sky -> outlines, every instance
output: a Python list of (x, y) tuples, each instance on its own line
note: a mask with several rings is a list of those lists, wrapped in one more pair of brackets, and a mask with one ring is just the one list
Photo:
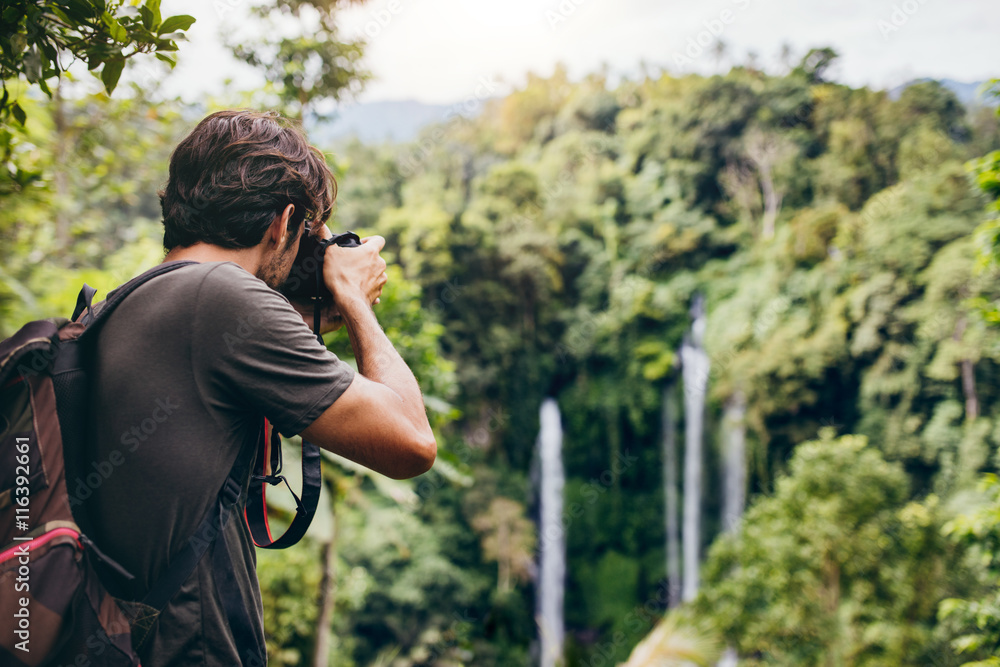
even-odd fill
[[(833, 79), (853, 85), (887, 89), (918, 77), (948, 78), (968, 82), (1000, 76), (1000, 8), (994, 0), (658, 0), (372, 0), (341, 12), (344, 36), (368, 38), (365, 64), (375, 75), (357, 101), (410, 100), (440, 104), (457, 103), (489, 84), (500, 95), (523, 82), (527, 71), (549, 76), (557, 63), (564, 63), (574, 79), (606, 67), (612, 78), (637, 75), (641, 64), (674, 72), (716, 72), (745, 61), (752, 51), (765, 70), (781, 71), (781, 45), (789, 44), (796, 61), (811, 47), (833, 46), (842, 57), (830, 74)], [(163, 0), (164, 16), (187, 13), (198, 19), (189, 32), (190, 42), (181, 44), (179, 65), (165, 81), (165, 92), (193, 101), (220, 90), (228, 78), (238, 87), (253, 88), (261, 82), (260, 74), (231, 56), (218, 37), (219, 29), (246, 29), (249, 0)], [(718, 39), (727, 45), (727, 54), (718, 60), (710, 45)]]

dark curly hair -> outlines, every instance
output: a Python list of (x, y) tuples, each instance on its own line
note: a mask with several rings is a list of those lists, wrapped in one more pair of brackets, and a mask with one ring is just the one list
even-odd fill
[(302, 131), (277, 113), (246, 110), (226, 110), (209, 115), (178, 145), (171, 156), (168, 182), (160, 194), (166, 251), (203, 242), (229, 248), (245, 248), (257, 245), (274, 218), (289, 204), (296, 206), (290, 224), (291, 239), (296, 238), (302, 220), (325, 223), (330, 216), (336, 195), (336, 182), (321, 152), (310, 145)]

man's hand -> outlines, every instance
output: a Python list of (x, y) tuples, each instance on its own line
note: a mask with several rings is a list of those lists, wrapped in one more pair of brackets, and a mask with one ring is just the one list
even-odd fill
[(346, 313), (360, 301), (369, 306), (377, 302), (387, 281), (386, 262), (379, 254), (385, 243), (385, 239), (379, 235), (361, 239), (362, 246), (350, 248), (333, 245), (327, 248), (324, 260), (324, 281), (334, 297), (334, 301), (340, 313)]
[[(332, 303), (321, 309), (321, 317), (320, 334), (325, 334), (340, 329), (344, 324), (343, 319), (338, 310), (335, 304)], [(291, 304), (295, 309), (303, 318), (308, 327), (312, 330), (314, 325), (314, 306), (312, 302), (303, 302), (290, 300)]]
[(378, 299), (387, 280), (385, 271), (386, 263), (378, 254), (386, 242), (381, 236), (364, 238), (360, 247), (329, 246), (324, 261), (324, 279), (343, 318), (358, 367), (358, 373), (343, 394), (302, 433), (303, 437), (326, 449), (396, 479), (404, 479), (422, 474), (434, 464), (437, 448), (434, 434), (429, 424), (419, 387), (411, 371), (385, 335), (371, 307)]

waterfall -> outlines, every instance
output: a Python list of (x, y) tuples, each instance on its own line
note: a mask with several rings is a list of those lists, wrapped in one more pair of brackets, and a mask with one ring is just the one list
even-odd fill
[(668, 608), (674, 608), (679, 605), (681, 596), (680, 555), (677, 486), (677, 443), (676, 439), (677, 419), (677, 409), (675, 391), (676, 382), (672, 381), (663, 390), (662, 418), (663, 438), (663, 465), (666, 535), (666, 567), (668, 582)]
[(701, 499), (702, 458), (705, 401), (709, 372), (709, 359), (704, 347), (704, 336), (706, 325), (704, 298), (696, 294), (691, 307), (692, 324), (690, 333), (685, 338), (680, 350), (684, 388), (685, 440), (683, 525), (683, 574), (682, 597), (685, 602), (695, 598), (699, 583), (700, 503)]
[[(722, 522), (723, 530), (728, 532), (738, 530), (739, 522), (745, 507), (747, 466), (746, 458), (745, 429), (746, 400), (742, 391), (738, 390), (724, 403), (722, 426), (722, 440), (724, 465)], [(729, 646), (715, 667), (737, 667), (738, 657), (735, 649)]]
[(562, 663), (563, 640), (564, 634), (563, 609), (565, 578), (565, 534), (562, 521), (563, 507), (563, 491), (565, 479), (561, 455), (562, 439), (561, 417), (556, 400), (547, 397), (540, 407), (540, 432), (538, 438), (541, 471), (540, 492), (540, 554), (539, 579), (536, 606), (536, 618), (539, 626), (541, 645), (540, 667), (554, 667)]
[(722, 526), (725, 531), (731, 531), (736, 528), (744, 510), (746, 489), (746, 474), (745, 417), (746, 407), (745, 396), (738, 390), (725, 402), (722, 424), (722, 442), (724, 449), (724, 501), (722, 513)]

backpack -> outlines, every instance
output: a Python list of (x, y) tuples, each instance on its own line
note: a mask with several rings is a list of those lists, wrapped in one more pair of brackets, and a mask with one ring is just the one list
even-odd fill
[[(294, 495), (298, 511), (284, 535), (272, 540), (265, 504), (265, 484), (288, 483), (281, 475), (281, 445), (279, 433), (263, 419), (258, 439), (245, 444), (211, 508), (185, 546), (170, 557), (168, 566), (140, 601), (128, 594), (133, 576), (106, 554), (88, 537), (90, 519), (72, 507), (66, 484), (67, 460), (86, 475), (102, 476), (102, 463), (87, 460), (88, 374), (95, 357), (94, 341), (103, 323), (130, 293), (148, 280), (196, 262), (180, 261), (161, 264), (110, 292), (104, 302), (91, 306), (95, 290), (84, 284), (71, 319), (53, 318), (30, 322), (0, 344), (0, 546), (0, 619), (0, 667), (31, 665), (71, 665), (139, 667), (137, 652), (162, 611), (205, 555), (235, 514), (248, 474), (250, 478), (244, 516), (257, 547), (287, 548), (303, 537), (317, 507), (321, 483), (319, 447), (303, 441), (302, 462), (303, 498)], [(262, 646), (232, 572), (227, 548), (214, 548), (213, 575), (237, 646), (244, 652), (242, 665), (266, 665), (266, 647)]]

